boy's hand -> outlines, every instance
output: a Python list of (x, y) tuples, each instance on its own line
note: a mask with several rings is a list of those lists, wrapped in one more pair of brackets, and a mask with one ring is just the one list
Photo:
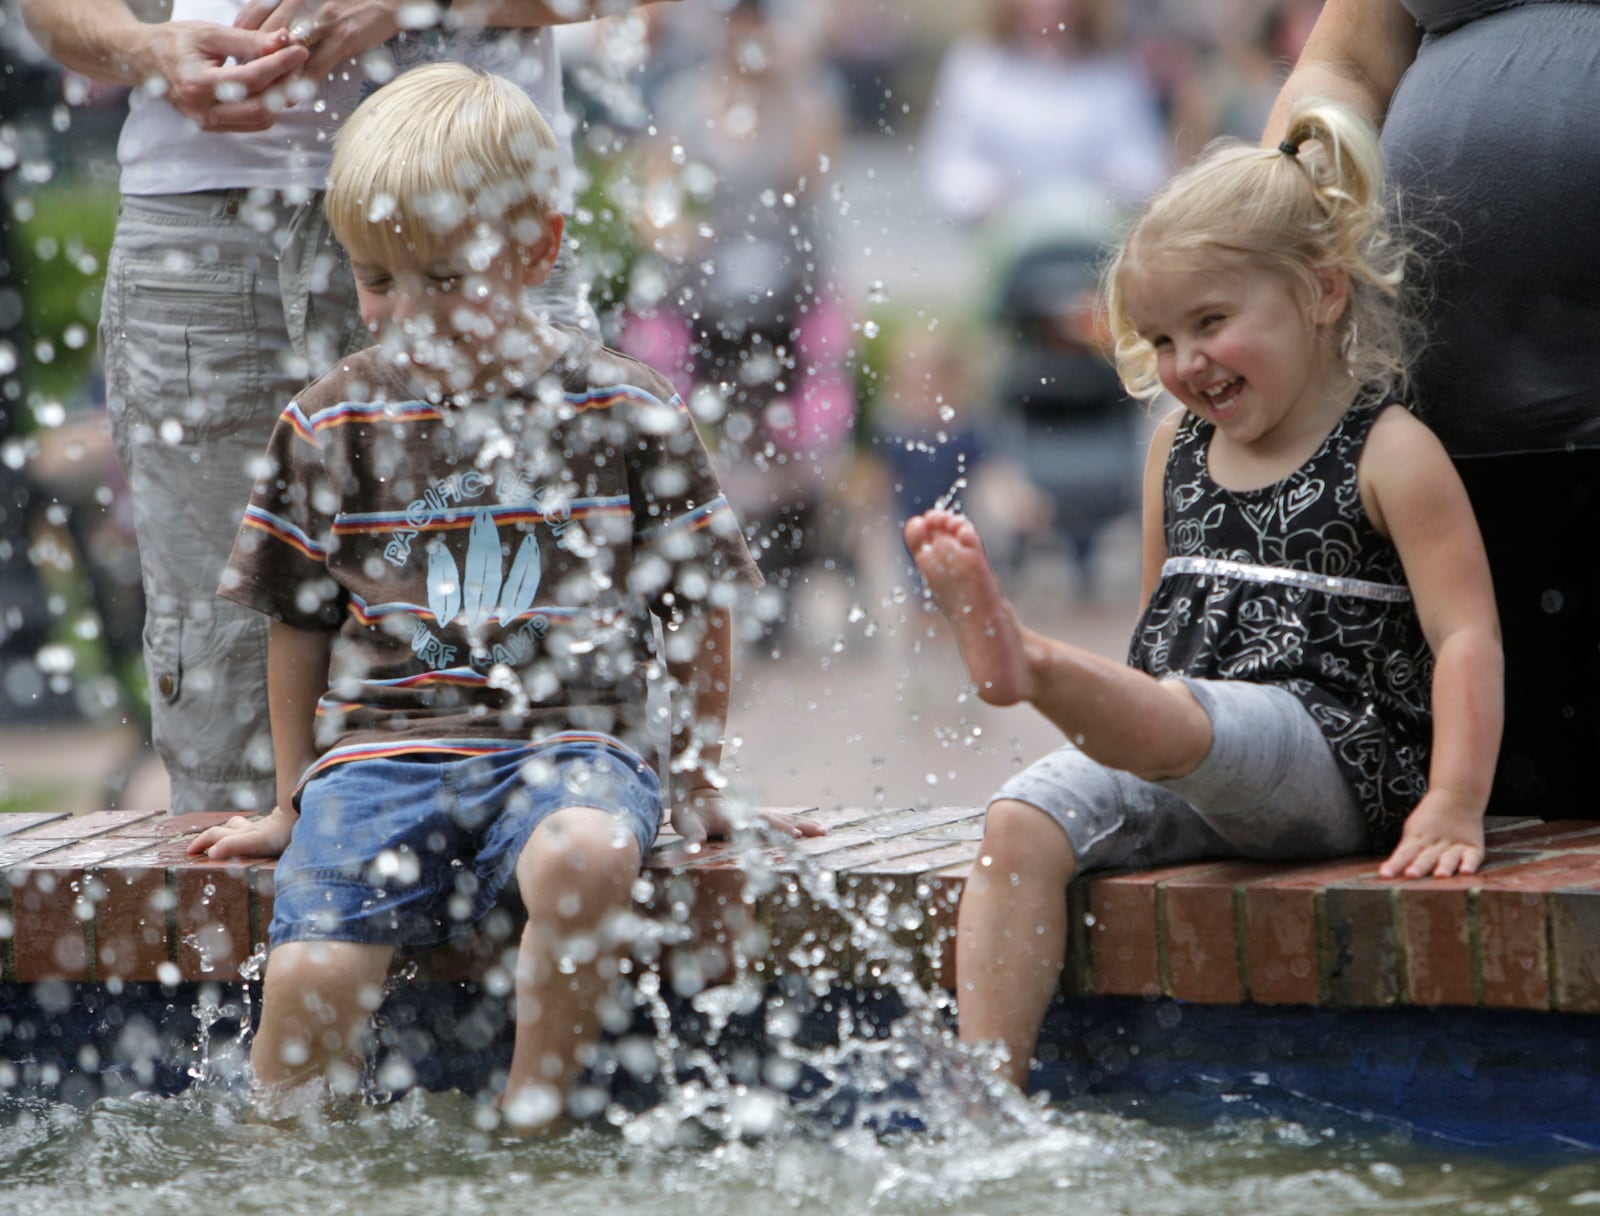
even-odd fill
[(769, 811), (730, 813), (720, 790), (709, 787), (699, 787), (687, 791), (678, 800), (672, 814), (673, 825), (686, 840), (693, 842), (729, 838), (738, 828), (754, 826), (764, 827), (789, 838), (824, 835), (827, 829), (812, 821)]
[(1459, 873), (1465, 875), (1476, 873), (1485, 856), (1482, 806), (1447, 790), (1433, 790), (1428, 793), (1407, 818), (1401, 840), (1379, 871), (1383, 878), (1449, 877)]
[(186, 852), (191, 856), (204, 856), (214, 860), (237, 858), (275, 858), (281, 856), (288, 844), (297, 815), (284, 812), (275, 807), (271, 813), (263, 817), (235, 816), (222, 824), (206, 829), (188, 844)]

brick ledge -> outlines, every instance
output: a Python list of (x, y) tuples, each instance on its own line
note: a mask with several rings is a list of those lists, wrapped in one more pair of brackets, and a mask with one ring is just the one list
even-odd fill
[[(1290, 866), (1228, 861), (1089, 876), (1069, 892), (1073, 931), (1064, 988), (1070, 995), (1165, 996), (1196, 1003), (1359, 1007), (1448, 1006), (1600, 1013), (1600, 821), (1490, 820), (1489, 860), (1480, 875), (1448, 880), (1380, 882), (1374, 858)], [(0, 814), (0, 983), (229, 981), (265, 936), (272, 898), (272, 862), (199, 862), (183, 856), (185, 841), (226, 814), (169, 817), (160, 812), (110, 811), (75, 817), (49, 814)], [(828, 871), (837, 895), (912, 950), (924, 982), (951, 984), (956, 906), (981, 835), (982, 808), (848, 809), (807, 813), (829, 824), (830, 835), (747, 856), (718, 844), (694, 850), (668, 834), (646, 861), (651, 893), (640, 910), (676, 927), (678, 965), (690, 950), (700, 975), (715, 976), (734, 952), (783, 959), (813, 955), (848, 976), (861, 948), (838, 913), (819, 908), (790, 882), (805, 864)], [(436, 982), (472, 978), (497, 961), (503, 944), (477, 938), (418, 957), (413, 973)], [(765, 870), (756, 896), (747, 893), (747, 870)]]

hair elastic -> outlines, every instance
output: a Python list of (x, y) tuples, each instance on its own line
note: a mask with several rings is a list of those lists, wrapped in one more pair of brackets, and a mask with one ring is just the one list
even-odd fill
[(1296, 158), (1299, 150), (1299, 144), (1290, 141), (1286, 139), (1280, 142), (1278, 146), (1279, 151), (1291, 158)]

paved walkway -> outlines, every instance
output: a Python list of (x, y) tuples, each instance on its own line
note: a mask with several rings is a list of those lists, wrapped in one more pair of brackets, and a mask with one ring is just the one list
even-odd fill
[[(795, 600), (789, 633), (777, 659), (747, 652), (739, 665), (730, 723), (729, 765), (739, 788), (756, 804), (832, 807), (980, 805), (1014, 767), (1055, 745), (1054, 730), (1028, 708), (996, 710), (963, 693), (965, 673), (941, 619), (905, 600), (886, 579), (858, 587), (820, 571), (803, 586)], [(164, 775), (128, 727), (109, 724), (15, 721), (0, 725), (0, 799), (79, 814), (109, 808), (164, 809), (168, 801)], [(1015, 591), (1029, 622), (1107, 655), (1121, 655), (1134, 615), (1132, 525), (1118, 531), (1105, 558), (1109, 577), (1101, 601), (1075, 606), (1073, 581), (1066, 568), (1047, 556), (1035, 563)], [(867, 570), (897, 570), (898, 555), (886, 545), (862, 563)], [(126, 775), (122, 797), (110, 799), (107, 787)]]

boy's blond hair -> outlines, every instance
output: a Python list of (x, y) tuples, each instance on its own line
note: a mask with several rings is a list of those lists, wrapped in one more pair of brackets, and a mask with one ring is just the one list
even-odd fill
[(559, 152), (554, 133), (531, 99), (514, 82), (458, 63), (436, 63), (409, 70), (362, 101), (337, 135), (325, 207), (333, 231), (355, 261), (382, 265), (411, 264), (426, 266), (457, 251), (467, 240), (495, 231), (526, 247), (544, 235), (547, 215), (556, 210)]
[(1273, 150), (1221, 139), (1152, 198), (1106, 270), (1105, 292), (1118, 372), (1131, 395), (1150, 398), (1160, 391), (1154, 348), (1137, 332), (1127, 308), (1123, 278), (1132, 269), (1158, 262), (1190, 268), (1237, 265), (1278, 274), (1315, 299), (1319, 272), (1333, 268), (1349, 276), (1349, 302), (1339, 324), (1340, 349), (1356, 382), (1404, 390), (1409, 362), (1419, 346), (1420, 322), (1400, 291), (1415, 255), (1386, 210), (1378, 135), (1362, 117), (1339, 103), (1309, 98), (1294, 106), (1283, 143)]

